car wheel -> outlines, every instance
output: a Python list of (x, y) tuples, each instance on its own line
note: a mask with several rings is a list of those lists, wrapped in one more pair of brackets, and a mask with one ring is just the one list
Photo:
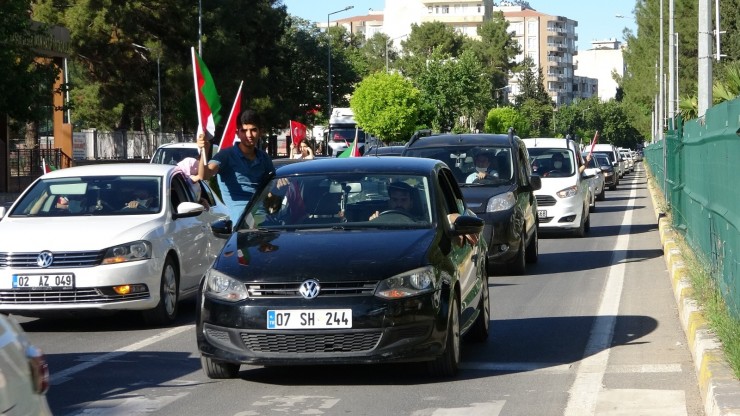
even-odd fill
[(586, 210), (583, 210), (579, 227), (575, 230), (575, 236), (579, 238), (585, 237), (585, 230), (586, 214)]
[(488, 277), (484, 276), (483, 282), (482, 293), (479, 308), (479, 314), (470, 330), (466, 335), (465, 339), (474, 342), (485, 342), (488, 338), (489, 334), (490, 314), (490, 307)]
[(590, 221), (591, 217), (589, 214), (585, 222), (584, 226), (584, 230), (585, 232), (589, 232), (590, 230)]
[(591, 193), (589, 208), (589, 212), (594, 212), (596, 208), (596, 198), (594, 193)]
[(451, 377), (457, 374), (460, 361), (460, 337), (459, 308), (457, 299), (454, 293), (451, 296), (450, 310), (448, 320), (445, 350), (442, 355), (432, 362), (428, 363), (428, 371), (431, 376), (438, 377)]
[(143, 312), (144, 321), (151, 325), (160, 326), (169, 324), (174, 321), (177, 315), (178, 307), (178, 278), (175, 263), (170, 256), (165, 262), (161, 277), (159, 290), (160, 298), (159, 302), (155, 308)]
[(606, 186), (602, 187), (601, 192), (599, 194), (597, 199), (601, 201), (605, 200), (605, 187)]
[(526, 253), (526, 262), (531, 264), (538, 263), (538, 229), (536, 225), (532, 236), (527, 246)]
[(228, 379), (235, 378), (238, 376), (240, 365), (226, 362), (218, 361), (206, 356), (201, 356), (201, 367), (208, 378), (213, 379)]
[(526, 241), (525, 234), (523, 231), (520, 240), (520, 246), (518, 251), (513, 261), (509, 264), (512, 274), (517, 275), (523, 275), (526, 271)]

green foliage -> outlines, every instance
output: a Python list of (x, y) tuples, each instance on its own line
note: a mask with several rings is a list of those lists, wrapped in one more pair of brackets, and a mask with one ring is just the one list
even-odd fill
[(524, 60), (519, 76), (520, 93), (516, 98), (516, 104), (518, 107), (528, 100), (533, 100), (538, 103), (552, 105), (552, 101), (544, 85), (544, 76), (540, 67), (535, 74), (535, 66), (531, 58), (527, 57)]
[(504, 18), (502, 12), (496, 12), (491, 19), (484, 22), (478, 29), (478, 34), (482, 40), (470, 40), (468, 47), (482, 64), (485, 72), (491, 81), (491, 97), (499, 104), (503, 104), (504, 94), (499, 93), (499, 90), (508, 84), (508, 73), (516, 67), (515, 57), (520, 51), (519, 45), (508, 31), (508, 23)]
[[(550, 126), (553, 115), (553, 106), (548, 103), (543, 103), (530, 97), (520, 104), (519, 107), (520, 114), (527, 123), (526, 136), (537, 137), (546, 137), (550, 135)], [(524, 137), (524, 133), (520, 133), (520, 136)]]
[(462, 50), (465, 43), (463, 35), (456, 32), (452, 27), (440, 22), (425, 22), (420, 25), (412, 24), (410, 34), (401, 42), (404, 52), (403, 58), (400, 59), (398, 63), (403, 73), (413, 79), (419, 77), (421, 73), (425, 71), (429, 59), (433, 56), (449, 58), (454, 58), (458, 57)]
[(390, 74), (383, 72), (377, 72), (370, 75), (358, 84), (351, 99), (351, 107), (358, 123), (366, 132), (379, 137), (386, 143), (408, 140), (418, 124), (420, 112), (420, 91), (414, 87), (412, 83), (398, 74)]
[(507, 133), (509, 128), (513, 127), (517, 135), (521, 137), (526, 137), (530, 136), (528, 123), (518, 110), (512, 107), (507, 106), (490, 109), (486, 118), (484, 130), (487, 133)]
[(25, 41), (35, 36), (47, 37), (45, 27), (33, 28), (28, 11), (28, 1), (22, 0), (7, 0), (2, 2), (0, 17), (0, 75), (0, 114), (6, 114), (14, 119), (24, 121), (34, 121), (40, 119), (50, 104), (51, 86), (59, 71), (52, 62), (39, 62), (35, 60), (35, 56), (30, 47)]

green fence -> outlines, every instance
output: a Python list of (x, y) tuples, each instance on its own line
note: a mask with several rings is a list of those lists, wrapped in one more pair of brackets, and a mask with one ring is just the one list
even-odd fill
[(678, 129), (668, 131), (665, 141), (652, 144), (645, 149), (644, 155), (656, 180), (670, 205), (673, 227), (684, 234), (687, 242), (706, 261), (730, 311), (740, 319), (740, 270), (738, 266), (740, 250), (740, 177), (737, 172), (740, 165), (740, 98), (713, 107), (707, 111), (704, 120), (692, 120), (682, 124), (678, 119)]

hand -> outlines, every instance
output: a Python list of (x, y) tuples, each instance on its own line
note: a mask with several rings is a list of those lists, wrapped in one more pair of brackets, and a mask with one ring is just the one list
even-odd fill
[(205, 135), (202, 133), (198, 135), (196, 143), (197, 143), (198, 148), (203, 149), (204, 149), (206, 144)]
[(369, 218), (368, 220), (370, 221), (378, 217), (380, 213), (378, 212), (380, 211), (375, 211)]
[(485, 172), (478, 172), (477, 175), (477, 179), (481, 180), (485, 178), (487, 175), (487, 173)]
[(124, 208), (128, 208), (133, 209), (137, 208), (139, 206), (139, 202), (135, 200), (129, 202), (124, 205)]

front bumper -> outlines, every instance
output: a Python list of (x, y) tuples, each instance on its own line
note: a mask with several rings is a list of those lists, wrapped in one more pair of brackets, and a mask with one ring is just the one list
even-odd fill
[[(333, 364), (428, 361), (438, 357), (444, 350), (447, 325), (446, 309), (440, 299), (441, 290), (433, 293), (405, 300), (388, 301), (372, 296), (331, 297), (322, 299), (321, 303), (302, 299), (250, 299), (240, 303), (231, 304), (202, 295), (197, 321), (197, 342), (201, 354), (224, 362), (261, 365)], [(285, 309), (333, 309), (352, 308), (352, 328), (331, 330), (327, 329), (274, 330), (267, 329), (267, 311)]]
[(480, 212), (476, 212), (477, 216), (484, 220), (485, 224), (483, 234), (488, 247), (487, 257), (489, 262), (502, 265), (508, 264), (515, 257), (519, 250), (521, 243), (520, 233), (517, 231), (523, 227), (517, 225), (517, 220), (515, 217), (514, 208), (508, 210), (492, 213)]
[(560, 198), (548, 195), (550, 200), (554, 199), (555, 203), (550, 205), (540, 204), (538, 198), (538, 222), (540, 229), (544, 231), (551, 230), (569, 230), (579, 228), (584, 210), (584, 202), (581, 196), (577, 196), (566, 198)]

